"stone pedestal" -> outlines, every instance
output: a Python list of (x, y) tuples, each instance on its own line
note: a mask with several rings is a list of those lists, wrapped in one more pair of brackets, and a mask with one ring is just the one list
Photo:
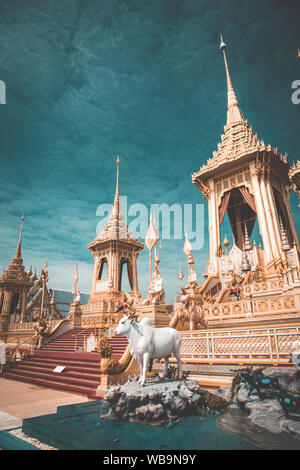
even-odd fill
[(152, 323), (153, 328), (154, 327), (165, 327), (169, 326), (170, 320), (171, 318), (169, 313), (165, 305), (156, 305), (150, 304), (152, 305), (142, 306), (138, 308), (137, 307), (137, 312), (139, 320), (139, 321), (143, 318), (150, 318)]
[[(201, 389), (196, 381), (192, 381), (180, 382), (176, 380), (162, 380), (155, 378), (153, 379), (148, 379), (146, 385), (142, 388), (136, 381), (128, 382), (122, 386), (111, 387), (105, 395), (104, 399), (109, 406), (109, 414), (100, 416), (104, 419), (119, 420), (125, 420), (136, 423), (155, 425), (161, 425), (176, 419), (181, 416), (197, 415), (206, 412), (210, 409), (209, 392)], [(218, 403), (222, 402), (222, 406), (227, 406), (227, 402), (222, 399), (218, 398)]]

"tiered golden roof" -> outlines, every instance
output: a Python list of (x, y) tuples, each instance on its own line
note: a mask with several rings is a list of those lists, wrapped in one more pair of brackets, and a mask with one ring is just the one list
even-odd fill
[(0, 284), (10, 282), (21, 284), (25, 284), (32, 285), (32, 280), (30, 279), (32, 274), (31, 270), (27, 273), (23, 265), (23, 261), (21, 255), (21, 247), (23, 226), (24, 216), (22, 216), (21, 221), (21, 227), (20, 232), (19, 239), (15, 255), (11, 263), (6, 270), (5, 269), (0, 278)]
[(221, 35), (221, 43), (220, 48), (223, 52), (224, 58), (227, 81), (227, 97), (228, 101), (227, 114), (227, 122), (224, 128), (224, 133), (221, 137), (221, 141), (218, 145), (217, 151), (213, 152), (213, 157), (208, 159), (207, 163), (201, 166), (200, 170), (192, 175), (193, 182), (198, 185), (200, 179), (205, 179), (209, 177), (209, 173), (224, 165), (254, 154), (262, 151), (270, 152), (283, 163), (287, 163), (287, 157), (280, 154), (277, 149), (272, 148), (271, 145), (266, 145), (254, 132), (252, 128), (244, 117), (235, 94), (230, 75), (225, 50), (226, 46)]
[(300, 205), (300, 162), (299, 160), (295, 163), (293, 163), (293, 164), (289, 171), (289, 178), (291, 182), (292, 185), (294, 185), (295, 192), (298, 194), (299, 200), (299, 207)]
[(121, 212), (120, 204), (119, 189), (119, 166), (120, 162), (119, 157), (116, 162), (117, 166), (117, 172), (116, 189), (113, 208), (106, 225), (103, 231), (97, 236), (95, 240), (92, 244), (98, 241), (116, 240), (118, 239), (123, 240), (127, 240), (139, 243), (137, 239), (128, 231), (128, 227), (125, 222), (124, 218)]

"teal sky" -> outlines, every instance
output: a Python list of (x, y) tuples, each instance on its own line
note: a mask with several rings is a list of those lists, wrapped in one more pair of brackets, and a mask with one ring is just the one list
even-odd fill
[[(115, 188), (115, 158), (120, 154), (121, 166), (120, 194), (128, 196), (128, 204), (142, 203), (149, 207), (153, 203), (205, 204), (205, 243), (203, 249), (193, 252), (199, 277), (205, 271), (208, 255), (207, 205), (199, 190), (191, 183), (191, 174), (210, 158), (220, 139), (226, 119), (226, 86), (223, 59), (219, 49), (219, 31), (223, 32), (232, 79), (243, 113), (259, 136), (283, 153), (287, 151), (290, 161), (299, 159), (299, 127), (300, 107), (291, 103), (291, 83), (300, 79), (300, 62), (296, 60), (296, 51), (300, 44), (300, 1), (256, 0), (121, 0), (0, 0), (0, 79), (7, 84), (7, 105), (0, 105), (1, 144), (0, 149), (0, 266), (7, 266), (15, 252), (19, 232), (20, 214), (25, 213), (22, 254), (26, 268), (31, 264), (39, 271), (46, 257), (49, 267), (50, 287), (71, 290), (76, 262), (79, 270), (79, 290), (90, 293), (93, 263), (87, 244), (95, 238), (97, 221), (96, 210), (99, 204), (112, 202)], [(168, 302), (181, 287), (177, 279), (179, 262), (187, 272), (182, 240), (164, 241), (160, 252), (161, 266)], [(145, 248), (140, 256), (138, 267), (141, 292), (145, 295), (148, 279), (148, 252)], [(300, 221), (297, 197), (293, 191), (291, 202), (297, 226)]]

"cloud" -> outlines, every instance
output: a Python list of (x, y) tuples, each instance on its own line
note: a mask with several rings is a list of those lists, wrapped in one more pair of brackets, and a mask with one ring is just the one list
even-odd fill
[[(191, 182), (191, 173), (198, 170), (217, 147), (226, 118), (226, 89), (223, 59), (218, 50), (219, 32), (224, 32), (232, 78), (243, 111), (259, 136), (296, 160), (298, 152), (299, 109), (290, 102), (291, 84), (299, 76), (295, 55), (297, 49), (299, 2), (240, 1), (198, 1), (194, 0), (121, 2), (112, 0), (82, 2), (78, 0), (37, 2), (23, 2), (12, 0), (4, 5), (0, 20), (1, 58), (0, 79), (5, 81), (7, 89), (7, 104), (1, 107), (0, 119), (1, 133), (0, 163), (1, 169), (0, 208), (0, 264), (7, 265), (14, 254), (19, 232), (19, 216), (25, 212), (23, 255), (27, 265), (41, 266), (47, 257), (54, 288), (70, 288), (76, 261), (81, 269), (82, 291), (90, 292), (93, 261), (86, 245), (94, 239), (97, 222), (96, 211), (98, 204), (112, 202), (115, 188), (115, 158), (120, 154), (120, 190), (122, 195), (127, 195), (129, 204), (142, 203), (148, 207), (154, 203), (205, 203), (199, 191)], [(177, 276), (179, 262), (186, 262), (182, 250), (183, 241), (163, 241), (160, 264), (169, 302), (180, 286)], [(194, 255), (198, 277), (205, 271), (208, 255), (207, 206), (205, 207), (205, 247)], [(139, 270), (141, 290), (145, 293), (148, 286), (148, 254), (146, 250), (140, 255)], [(292, 195), (291, 202), (297, 226), (300, 222), (296, 195)]]

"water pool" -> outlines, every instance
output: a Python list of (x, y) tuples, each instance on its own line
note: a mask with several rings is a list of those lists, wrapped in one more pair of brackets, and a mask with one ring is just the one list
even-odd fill
[(217, 415), (196, 416), (181, 418), (177, 424), (173, 426), (166, 425), (162, 426), (148, 426), (120, 421), (109, 421), (101, 419), (99, 415), (107, 413), (108, 409), (101, 400), (59, 407), (56, 414), (46, 415), (24, 420), (23, 425), (23, 430), (26, 434), (54, 447), (64, 450), (162, 450), (253, 450), (261, 448), (244, 439), (223, 430), (217, 425)]

